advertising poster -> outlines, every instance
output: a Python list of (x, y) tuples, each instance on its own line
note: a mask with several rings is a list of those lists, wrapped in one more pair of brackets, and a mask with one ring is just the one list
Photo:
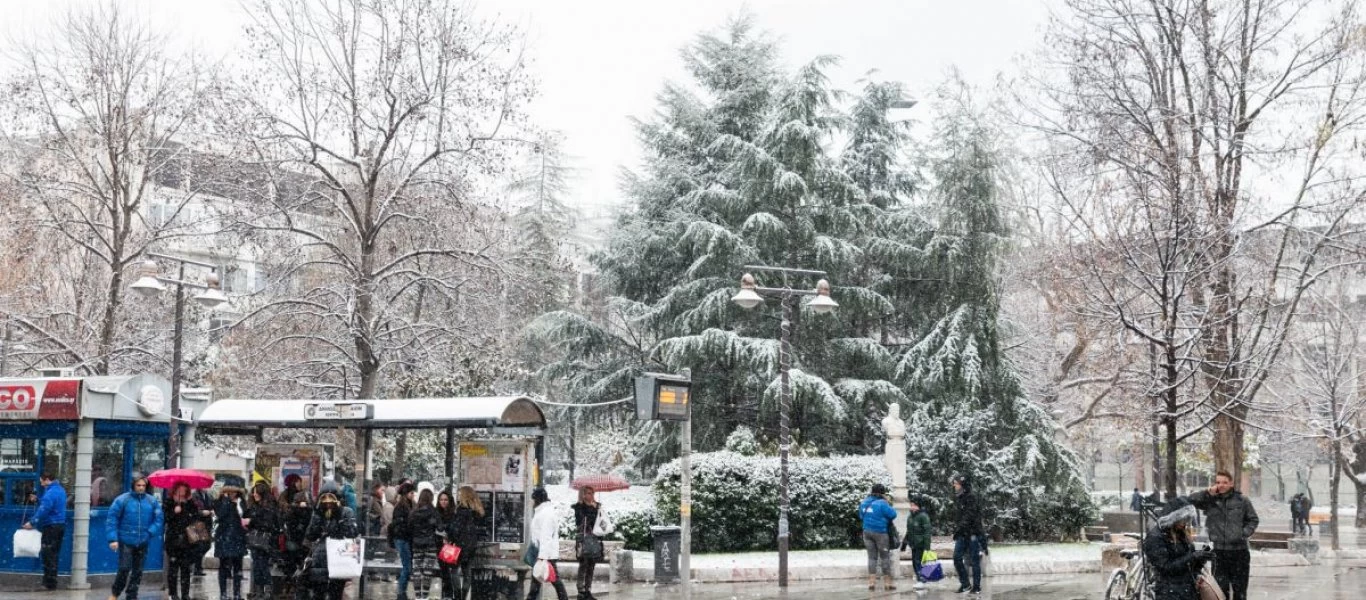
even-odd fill
[(497, 492), (496, 499), (494, 541), (501, 543), (523, 543), (524, 521), (524, 497), (522, 493), (516, 492)]
[(495, 505), (493, 492), (483, 491), (476, 492), (482, 506), (486, 509), (484, 515), (478, 518), (478, 526), (481, 533), (479, 539), (482, 541), (491, 541), (494, 539)]

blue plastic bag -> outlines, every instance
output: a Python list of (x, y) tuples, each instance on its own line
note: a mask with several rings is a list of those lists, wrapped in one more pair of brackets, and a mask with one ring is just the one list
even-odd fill
[(922, 565), (919, 574), (924, 580), (932, 582), (941, 580), (944, 576), (942, 567), (938, 561)]

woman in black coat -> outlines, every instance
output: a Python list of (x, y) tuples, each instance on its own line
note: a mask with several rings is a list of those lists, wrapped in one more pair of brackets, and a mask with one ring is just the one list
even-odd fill
[(1178, 500), (1148, 533), (1143, 543), (1144, 558), (1155, 576), (1155, 600), (1199, 600), (1196, 581), (1206, 562), (1212, 558), (1212, 552), (1207, 550), (1196, 550), (1191, 541), (1190, 524), (1195, 520), (1196, 508)]
[(437, 553), (440, 547), (440, 540), (438, 533), (440, 522), (435, 506), (432, 490), (424, 489), (420, 494), (417, 502), (408, 516), (405, 528), (411, 537), (412, 565), (412, 583), (416, 600), (429, 600), (432, 575), (438, 571)]
[(247, 529), (248, 547), (252, 558), (251, 597), (257, 599), (271, 598), (273, 594), (273, 585), (270, 566), (273, 559), (280, 554), (279, 537), (284, 529), (279, 507), (276, 502), (268, 484), (260, 482), (253, 487), (252, 494), (244, 515), (248, 522)]
[(336, 492), (325, 488), (320, 494), (317, 509), (312, 516), (305, 538), (308, 543), (313, 544), (306, 576), (307, 584), (303, 587), (311, 591), (313, 600), (342, 600), (346, 581), (329, 579), (325, 539), (348, 539), (357, 537), (360, 533), (352, 510), (341, 505)]
[[(455, 502), (450, 490), (444, 490), (437, 495), (436, 510), (438, 522), (438, 530), (442, 539), (442, 546), (446, 543), (453, 543), (448, 536), (448, 531), (454, 519), (455, 513)], [(441, 584), (441, 600), (450, 600), (454, 598), (452, 576), (455, 567), (442, 561), (438, 561), (439, 577)]]
[(308, 551), (305, 545), (305, 537), (315, 508), (299, 475), (290, 475), (286, 480), (286, 489), (281, 498), (281, 507), (285, 537), (285, 549), (281, 556), (282, 570), (286, 578), (293, 578), (298, 575), (308, 555)]
[[(171, 600), (189, 600), (191, 579), (195, 559), (200, 556), (197, 543), (189, 538), (188, 531), (197, 524), (202, 524), (203, 513), (207, 511), (193, 497), (187, 484), (180, 482), (173, 486), (163, 503), (163, 511), (165, 522), (164, 546), (169, 562), (166, 572), (168, 594)], [(208, 526), (199, 528), (207, 535)]]
[(448, 567), (446, 575), (453, 593), (452, 598), (460, 598), (470, 586), (470, 576), (469, 567), (481, 537), (480, 521), (484, 517), (485, 511), (479, 498), (472, 486), (462, 486), (457, 493), (455, 508), (453, 513), (446, 525), (445, 532), (447, 541), (461, 548), (460, 558), (454, 567)]
[[(214, 554), (219, 559), (218, 580), (221, 597), (242, 600), (241, 589), (243, 559), (247, 553), (246, 530), (243, 521), (245, 513), (242, 504), (240, 481), (237, 485), (224, 485), (214, 507), (216, 524), (214, 534)], [(230, 597), (227, 593), (229, 580), (231, 580), (233, 593)]]

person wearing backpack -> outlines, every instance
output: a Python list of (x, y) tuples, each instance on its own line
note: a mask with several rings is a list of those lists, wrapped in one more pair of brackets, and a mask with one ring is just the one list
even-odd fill
[(910, 511), (907, 522), (907, 531), (900, 547), (901, 552), (910, 549), (915, 576), (917, 581), (915, 585), (916, 589), (923, 589), (926, 581), (921, 574), (923, 556), (930, 549), (932, 526), (928, 516), (915, 500), (909, 502)]
[(875, 590), (879, 569), (886, 580), (884, 586), (886, 590), (895, 590), (892, 559), (890, 553), (891, 545), (889, 533), (891, 525), (897, 516), (896, 512), (884, 497), (887, 493), (887, 488), (881, 483), (872, 485), (869, 495), (860, 503), (858, 509), (863, 525), (863, 538), (868, 557), (868, 590)]
[(140, 477), (133, 481), (132, 490), (117, 497), (110, 506), (106, 519), (106, 539), (110, 540), (109, 547), (119, 555), (118, 570), (113, 585), (110, 600), (117, 600), (120, 595), (126, 593), (127, 600), (137, 600), (145, 558), (150, 540), (154, 537), (161, 535), (163, 520), (161, 504), (147, 492), (148, 484), (146, 478)]

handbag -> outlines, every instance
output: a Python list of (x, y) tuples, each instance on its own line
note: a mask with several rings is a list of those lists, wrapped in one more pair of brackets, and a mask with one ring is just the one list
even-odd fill
[(274, 547), (278, 544), (278, 540), (273, 536), (271, 532), (263, 530), (248, 530), (246, 537), (248, 548), (255, 550), (266, 551), (273, 551)]
[(923, 564), (919, 572), (920, 577), (927, 581), (933, 582), (943, 579), (943, 570), (941, 564), (937, 560), (931, 563)]
[(532, 575), (539, 581), (546, 583), (554, 583), (558, 581), (558, 576), (555, 566), (547, 560), (538, 561), (533, 568)]
[(522, 556), (522, 562), (528, 566), (534, 566), (537, 561), (539, 550), (539, 546), (537, 542), (533, 541), (528, 544)]
[(326, 543), (327, 571), (329, 580), (342, 580), (358, 578), (362, 573), (362, 561), (364, 542), (363, 538), (345, 538), (341, 539), (327, 538)]
[(13, 536), (13, 554), (14, 558), (38, 558), (41, 550), (41, 541), (42, 536), (41, 532), (35, 529), (17, 529)]
[(188, 543), (192, 545), (203, 543), (210, 541), (211, 535), (206, 525), (201, 521), (196, 521), (186, 527), (185, 533), (185, 537)]
[(578, 555), (580, 559), (587, 559), (598, 560), (603, 557), (604, 551), (601, 540), (595, 536), (591, 535), (581, 535), (579, 541), (579, 550)]
[(1204, 571), (1196, 578), (1196, 584), (1198, 595), (1201, 600), (1226, 600), (1222, 591), (1212, 576), (1208, 571)]
[(442, 547), (438, 555), (438, 559), (443, 563), (449, 565), (454, 565), (458, 562), (462, 553), (461, 547), (450, 543), (445, 543)]

